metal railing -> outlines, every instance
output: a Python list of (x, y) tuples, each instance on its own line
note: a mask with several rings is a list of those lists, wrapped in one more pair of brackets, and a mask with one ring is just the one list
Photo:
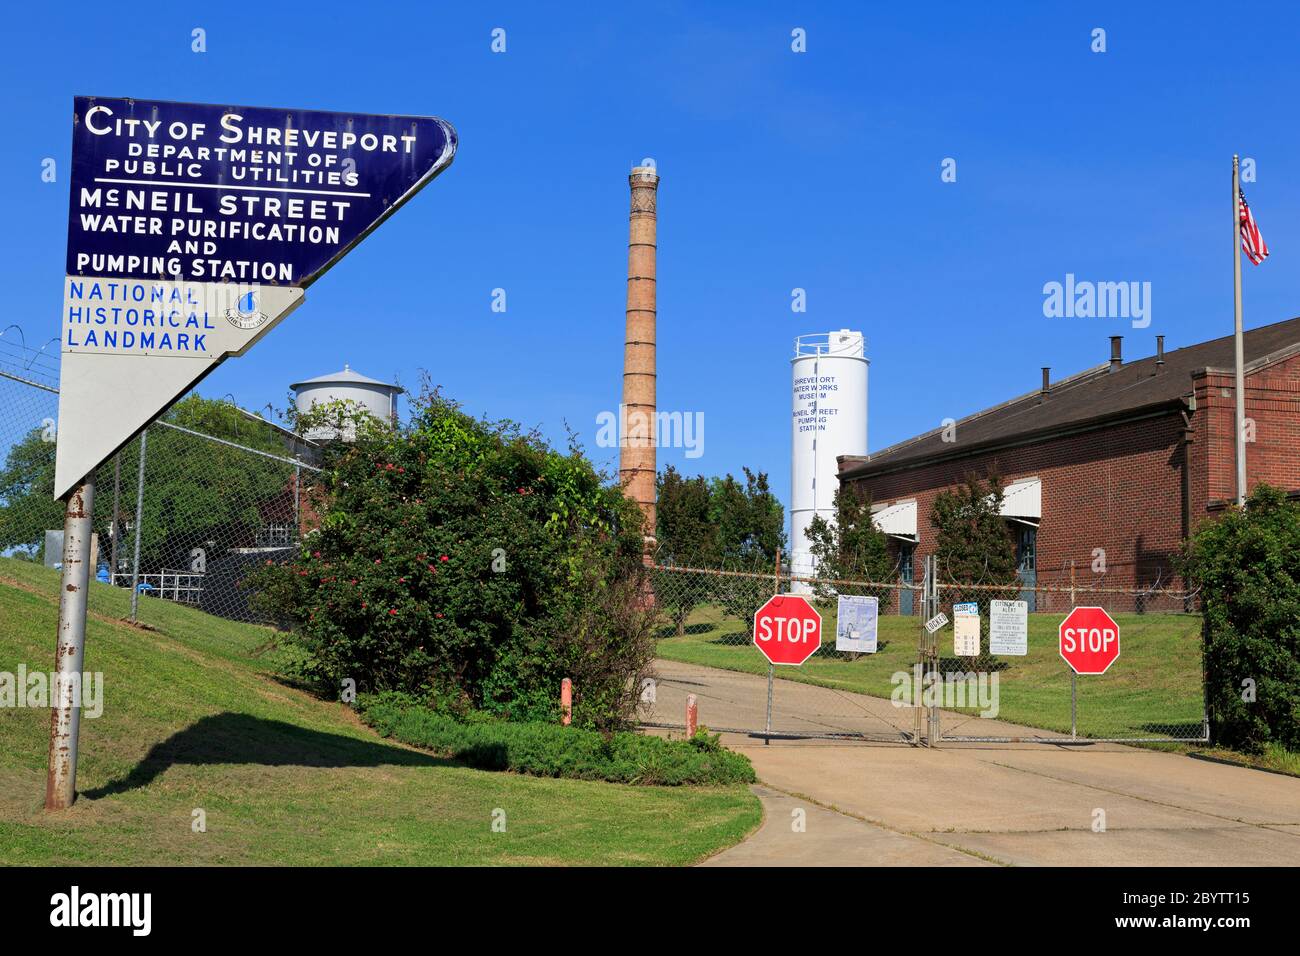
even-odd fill
[(110, 583), (115, 586), (129, 588), (134, 584), (135, 588), (143, 593), (183, 603), (200, 604), (205, 574), (171, 570), (165, 570), (155, 574), (140, 574), (136, 577), (129, 573), (112, 574)]

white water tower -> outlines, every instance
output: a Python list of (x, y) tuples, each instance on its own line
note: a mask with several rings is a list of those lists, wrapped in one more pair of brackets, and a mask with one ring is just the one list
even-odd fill
[[(833, 497), (838, 485), (837, 456), (867, 454), (867, 404), (868, 364), (862, 332), (844, 330), (796, 337), (792, 365), (792, 418), (791, 571), (796, 575), (812, 575), (816, 569), (805, 533), (808, 525), (816, 514), (833, 521)], [(811, 589), (797, 581), (791, 588), (799, 594)]]
[[(314, 406), (337, 400), (344, 400), (362, 407), (374, 417), (384, 421), (396, 422), (396, 396), (404, 391), (400, 386), (371, 379), (352, 370), (345, 364), (343, 370), (292, 384), (290, 388), (296, 393), (296, 406), (299, 414), (307, 412)], [(355, 426), (346, 426), (341, 430), (330, 427), (319, 427), (308, 430), (304, 437), (314, 440), (330, 440), (339, 437), (348, 442), (355, 437)]]

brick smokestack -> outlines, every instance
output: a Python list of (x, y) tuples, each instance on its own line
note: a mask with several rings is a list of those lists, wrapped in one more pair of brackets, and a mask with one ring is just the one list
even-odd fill
[(645, 533), (647, 557), (655, 548), (656, 444), (656, 203), (659, 178), (654, 167), (639, 166), (632, 169), (629, 179), (631, 195), (622, 420), (620, 442), (620, 479), (626, 493), (640, 505), (646, 517)]

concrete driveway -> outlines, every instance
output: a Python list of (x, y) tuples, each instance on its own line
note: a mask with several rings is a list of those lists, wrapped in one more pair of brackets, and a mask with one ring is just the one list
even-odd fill
[[(1300, 779), (1208, 762), (1184, 755), (1117, 745), (954, 744), (936, 749), (915, 748), (903, 743), (851, 743), (813, 739), (763, 740), (739, 733), (724, 733), (724, 744), (750, 756), (763, 786), (756, 788), (767, 813), (763, 827), (748, 841), (709, 860), (709, 865), (1008, 865), (1205, 866), (1300, 865)], [(697, 694), (701, 724), (714, 727), (762, 727), (766, 702), (766, 678), (660, 660), (656, 703), (647, 720), (680, 721), (687, 693)], [(778, 685), (782, 710), (773, 727), (833, 730), (911, 730), (912, 714), (885, 701), (786, 681)], [(1044, 732), (1002, 724), (998, 734), (1055, 736)]]

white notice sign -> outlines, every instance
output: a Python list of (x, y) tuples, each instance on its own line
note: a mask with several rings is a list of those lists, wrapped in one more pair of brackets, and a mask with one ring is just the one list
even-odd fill
[(953, 604), (954, 644), (954, 656), (974, 657), (979, 655), (980, 643), (980, 620), (978, 603), (971, 602)]
[(863, 653), (875, 653), (877, 649), (878, 617), (878, 598), (870, 596), (839, 595), (836, 634), (836, 650)]
[(1022, 600), (993, 600), (991, 604), (990, 625), (990, 653), (995, 655), (1027, 656), (1027, 602)]

